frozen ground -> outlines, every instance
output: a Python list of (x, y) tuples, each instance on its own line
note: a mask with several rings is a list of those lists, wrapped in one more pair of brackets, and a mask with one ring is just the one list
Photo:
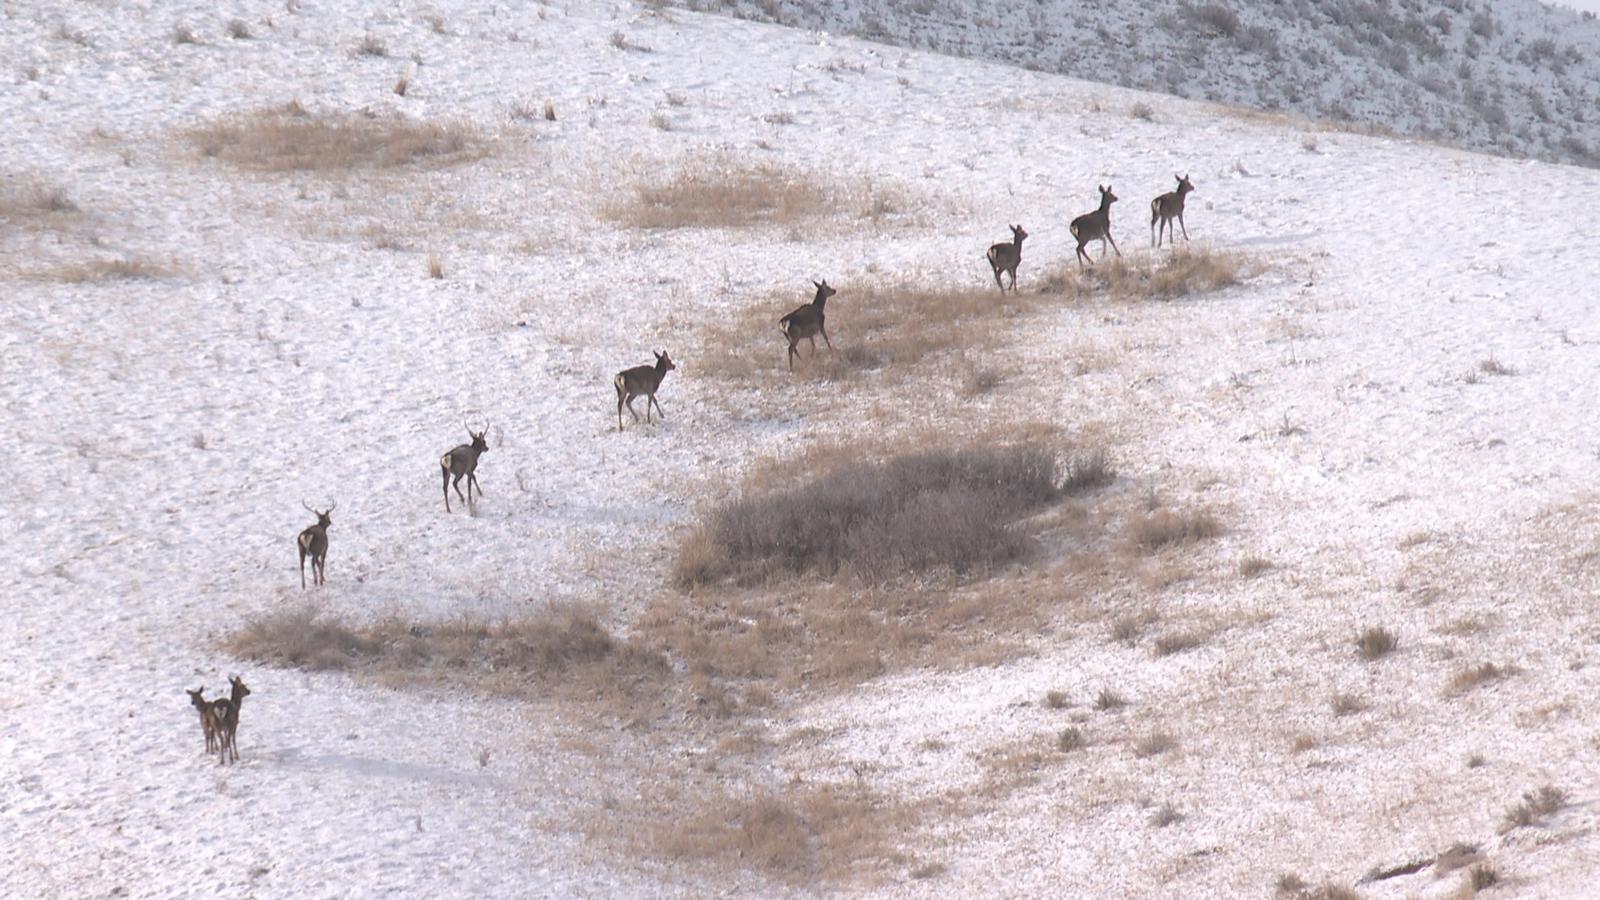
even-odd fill
[[(606, 5), (538, 6), (263, 4), (225, 15), (204, 4), (8, 6), (0, 37), (13, 65), (0, 163), (8, 182), (61, 187), (79, 209), (0, 221), (0, 399), (17, 451), (2, 533), (14, 556), (0, 668), (0, 880), (8, 895), (635, 895), (823, 890), (621, 860), (576, 833), (595, 808), (589, 744), (633, 740), (561, 707), (378, 689), (228, 660), (215, 642), (253, 613), (301, 602), (291, 537), (310, 520), (298, 503), (336, 501), (327, 587), (313, 601), (353, 616), (505, 614), (563, 596), (601, 601), (623, 627), (664, 580), (675, 526), (754, 462), (874, 427), (919, 428), (913, 397), (765, 394), (753, 408), (694, 370), (705, 321), (828, 277), (834, 340), (849, 342), (851, 282), (984, 282), (980, 251), (1016, 221), (1030, 229), (1021, 287), (1072, 256), (1065, 225), (1109, 181), (1123, 252), (1146, 261), (1143, 209), (1178, 171), (1194, 175), (1188, 225), (1199, 243), (1257, 254), (1270, 268), (1246, 287), (1176, 304), (1085, 303), (1019, 322), (1000, 391), (945, 407), (948, 423), (1050, 420), (1113, 448), (1129, 498), (1146, 491), (1216, 510), (1229, 534), (1081, 597), (1030, 641), (1032, 655), (1000, 667), (889, 676), (853, 692), (783, 706), (765, 726), (777, 737), (815, 726), (826, 738), (782, 745), (770, 777), (866, 777), (909, 798), (970, 788), (995, 750), (1042, 745), (1077, 720), (1091, 745), (1044, 761), (981, 813), (928, 824), (914, 849), (948, 868), (932, 880), (881, 871), (858, 888), (888, 894), (1262, 896), (1282, 871), (1342, 882), (1460, 840), (1482, 844), (1515, 896), (1582, 896), (1600, 869), (1594, 825), (1596, 514), (1600, 429), (1591, 415), (1600, 349), (1592, 279), (1600, 260), (1577, 212), (1600, 204), (1597, 173), (1334, 132), (1305, 134), (1257, 117), (1050, 76), (734, 20)], [(219, 115), (296, 101), (313, 110), (375, 109), (476, 124), (485, 155), (444, 169), (350, 177), (246, 173), (201, 156), (182, 132)], [(711, 154), (806, 168), (899, 191), (904, 214), (722, 232), (628, 230), (597, 214), (633, 183)], [(236, 769), (208, 762), (183, 690), (243, 670), (250, 685)], [(463, 414), (494, 423), (478, 515), (443, 513), (433, 460), (460, 439)], [(655, 347), (681, 360), (661, 392), (668, 423), (616, 434), (609, 377)], [(1111, 619), (1145, 610), (1210, 635), (1199, 648), (1165, 657), (1109, 640)], [(1569, 791), (1573, 804), (1539, 827), (1496, 833), (1502, 812), (1526, 790), (1549, 783)], [(164, 278), (73, 281), (62, 267), (114, 257), (165, 265)], [(1377, 665), (1355, 659), (1353, 634), (1370, 623), (1396, 630), (1402, 649)], [(1444, 690), (1454, 671), (1483, 662), (1517, 666), (1518, 675), (1458, 696)], [(1429, 897), (1458, 887), (1426, 870), (1362, 890)], [(1156, 728), (1178, 739), (1176, 752), (1138, 759), (1129, 744)], [(1339, 691), (1363, 696), (1368, 711), (1335, 718), (1328, 700)], [(1109, 716), (1087, 705), (1109, 683), (1131, 702)], [(675, 749), (631, 743), (621, 758), (671, 760)], [(1235, 571), (1248, 554), (1277, 566), (1254, 580)], [(1185, 818), (1159, 829), (1148, 818), (1164, 802)], [(386, 57), (354, 53), (367, 34), (385, 43)], [(1051, 688), (1070, 696), (1065, 711), (1039, 705)], [(247, 41), (224, 34), (234, 14), (250, 24)], [(557, 122), (518, 116), (551, 101)]]

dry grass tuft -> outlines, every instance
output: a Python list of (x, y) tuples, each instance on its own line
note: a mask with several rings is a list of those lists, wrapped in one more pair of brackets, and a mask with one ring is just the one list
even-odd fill
[(25, 276), (34, 279), (72, 284), (95, 283), (134, 280), (156, 280), (177, 276), (180, 272), (178, 267), (170, 263), (139, 259), (117, 258), (95, 260), (90, 262), (65, 264), (49, 269), (29, 273)]
[(188, 136), (204, 155), (250, 170), (269, 172), (339, 172), (357, 169), (379, 169), (421, 165), (447, 165), (480, 157), (485, 144), (474, 126), (461, 122), (419, 122), (399, 117), (344, 113), (312, 114), (297, 105), (224, 118), (188, 131)]
[(1517, 374), (1515, 369), (1502, 363), (1494, 355), (1479, 361), (1477, 369), (1484, 374), (1494, 376), (1509, 376)]
[(1140, 553), (1152, 554), (1170, 546), (1189, 544), (1214, 538), (1222, 534), (1224, 530), (1219, 521), (1208, 512), (1199, 510), (1177, 511), (1157, 509), (1134, 517), (1126, 528), (1127, 538), (1131, 546)]
[(769, 165), (742, 165), (715, 159), (690, 162), (662, 181), (636, 186), (627, 197), (607, 204), (602, 213), (614, 221), (634, 228), (739, 228), (760, 225), (790, 225), (830, 213), (837, 199), (831, 186), (814, 176)]
[(1086, 747), (1088, 743), (1087, 737), (1080, 727), (1068, 727), (1058, 733), (1056, 741), (1056, 748), (1062, 752), (1072, 752)]
[(248, 24), (243, 19), (232, 19), (227, 24), (225, 28), (225, 33), (231, 38), (237, 40), (247, 40), (251, 38), (252, 34)]
[(1043, 704), (1046, 708), (1054, 710), (1064, 709), (1070, 705), (1070, 696), (1065, 692), (1057, 690), (1046, 691), (1043, 701)]
[(1163, 828), (1182, 821), (1185, 817), (1172, 803), (1167, 802), (1154, 812), (1149, 820), (1152, 827)]
[(427, 270), (428, 274), (431, 279), (443, 279), (445, 274), (442, 261), (438, 255), (434, 253), (430, 253), (427, 258)]
[(200, 45), (202, 42), (196, 32), (191, 28), (185, 25), (179, 25), (174, 28), (172, 38), (175, 44), (184, 45)]
[(1494, 886), (1499, 883), (1501, 877), (1497, 869), (1488, 863), (1480, 863), (1472, 867), (1469, 871), (1469, 881), (1474, 891), (1482, 891)]
[(1121, 257), (1105, 260), (1089, 268), (1080, 269), (1076, 261), (1070, 261), (1046, 274), (1041, 292), (1080, 300), (1101, 291), (1119, 301), (1158, 300), (1173, 300), (1217, 291), (1240, 284), (1258, 270), (1258, 264), (1237, 253), (1187, 245), (1173, 253), (1161, 256), (1152, 263), (1140, 266)]
[(744, 796), (724, 794), (703, 799), (694, 810), (659, 826), (653, 840), (655, 851), (667, 857), (718, 862), (741, 868), (755, 867), (772, 876), (795, 883), (809, 883), (818, 878), (841, 878), (867, 863), (891, 861), (897, 856), (892, 841), (909, 826), (913, 812), (858, 785), (788, 785), (777, 789), (758, 790)]
[(80, 213), (79, 206), (64, 189), (57, 187), (46, 187), (8, 176), (0, 180), (0, 226), (25, 223), (51, 224)]
[(1344, 693), (1337, 693), (1330, 699), (1330, 707), (1334, 715), (1340, 717), (1360, 713), (1367, 709), (1368, 705), (1364, 699), (1356, 695)]
[(1255, 578), (1275, 568), (1275, 564), (1266, 558), (1251, 555), (1243, 558), (1238, 562), (1238, 572), (1242, 578)]
[(776, 576), (810, 574), (827, 579), (846, 573), (875, 584), (906, 576), (947, 572), (964, 577), (983, 574), (1024, 554), (1031, 542), (1015, 522), (1061, 497), (1061, 468), (1055, 453), (1036, 445), (913, 452), (878, 462), (844, 462), (809, 479), (806, 483), (776, 490), (752, 492), (711, 509), (680, 551), (673, 580), (684, 589), (729, 580), (748, 586)]
[(1398, 648), (1398, 638), (1394, 633), (1382, 627), (1372, 626), (1361, 631), (1356, 640), (1356, 647), (1359, 657), (1366, 661), (1373, 661), (1383, 658)]
[(1457, 842), (1439, 853), (1436, 857), (1434, 863), (1434, 870), (1437, 875), (1443, 875), (1478, 862), (1483, 859), (1478, 845), (1461, 842)]
[(1515, 666), (1508, 665), (1503, 667), (1490, 663), (1484, 663), (1478, 666), (1465, 669), (1455, 674), (1451, 679), (1448, 686), (1448, 694), (1457, 695), (1511, 676), (1518, 671)]
[(1150, 733), (1137, 741), (1133, 747), (1134, 755), (1139, 758), (1146, 758), (1166, 753), (1177, 748), (1178, 744), (1177, 740), (1169, 734), (1163, 731), (1158, 730)]
[(1537, 790), (1524, 793), (1521, 800), (1509, 808), (1503, 816), (1500, 831), (1504, 833), (1517, 828), (1538, 825), (1547, 817), (1566, 807), (1569, 802), (1569, 796), (1566, 791), (1551, 785), (1544, 785)]
[(1094, 708), (1099, 711), (1109, 711), (1125, 707), (1128, 703), (1123, 696), (1110, 688), (1102, 688), (1094, 700)]
[(450, 684), (498, 695), (545, 698), (555, 687), (578, 696), (601, 696), (653, 688), (671, 677), (664, 657), (612, 635), (589, 608), (573, 604), (554, 604), (522, 618), (489, 623), (463, 618), (435, 625), (391, 619), (358, 626), (309, 607), (268, 613), (250, 620), (223, 643), (226, 650), (238, 656), (277, 666), (320, 671), (349, 671), (396, 684)]
[(1210, 634), (1204, 631), (1190, 630), (1184, 630), (1161, 635), (1155, 641), (1152, 647), (1152, 654), (1157, 657), (1163, 657), (1186, 651), (1202, 645), (1209, 639)]
[(366, 34), (354, 52), (359, 56), (382, 58), (389, 56), (388, 48), (381, 39), (371, 34)]

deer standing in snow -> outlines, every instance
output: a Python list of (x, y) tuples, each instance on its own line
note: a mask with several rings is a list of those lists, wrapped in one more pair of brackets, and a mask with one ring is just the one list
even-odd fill
[(647, 397), (646, 421), (649, 422), (651, 405), (665, 418), (664, 414), (655, 395), (667, 372), (675, 369), (675, 364), (671, 361), (667, 352), (656, 353), (652, 351), (656, 359), (655, 365), (641, 365), (622, 371), (615, 376), (614, 383), (617, 394), (617, 413), (620, 433), (623, 429), (622, 410), (625, 404), (636, 422), (639, 416), (631, 404), (634, 398), (642, 395)]
[(237, 762), (236, 736), (243, 699), (251, 692), (240, 677), (229, 677), (232, 689), (230, 698), (215, 701), (219, 716), (218, 739), (219, 765), (230, 760)]
[(305, 586), (305, 563), (308, 556), (312, 559), (313, 584), (321, 586), (325, 583), (325, 558), (328, 547), (327, 529), (331, 524), (330, 515), (336, 505), (331, 506), (325, 511), (317, 510), (302, 502), (302, 506), (317, 516), (317, 523), (303, 530), (298, 536), (297, 543), (303, 590)]
[(815, 348), (815, 336), (821, 333), (827, 346), (831, 352), (831, 342), (825, 330), (825, 308), (826, 300), (838, 293), (824, 281), (814, 281), (816, 292), (812, 302), (799, 307), (780, 319), (780, 329), (788, 341), (788, 368), (793, 372), (793, 361), (798, 356), (797, 345), (800, 340), (808, 338), (814, 356)]
[(204, 699), (204, 686), (196, 690), (186, 690), (192, 704), (198, 711), (204, 735), (207, 753), (216, 751), (217, 733), (220, 725), (220, 721), (212, 702)]
[[(1175, 218), (1179, 223), (1186, 241), (1190, 240), (1184, 222), (1184, 211), (1186, 195), (1194, 190), (1188, 174), (1181, 176), (1174, 176), (1178, 183), (1175, 191), (1162, 194), (1154, 199), (1151, 205), (1152, 217), (1151, 222), (1153, 246), (1159, 248), (1162, 235), (1170, 232), (1170, 222)], [(1168, 234), (1169, 244), (1175, 243), (1175, 235)]]
[[(487, 451), (486, 435), (489, 427), (486, 423), (481, 431), (474, 431), (467, 425), (470, 443), (459, 445), (439, 458), (443, 474), (443, 491), (447, 512), (451, 511), (449, 496), (452, 481), (458, 496), (471, 506), (474, 489), (481, 496), (481, 486), (477, 483), (475, 472), (479, 457)], [(467, 495), (463, 498), (459, 484), (464, 476), (468, 483)]]
[(1114, 194), (1110, 186), (1098, 186), (1101, 197), (1100, 206), (1096, 211), (1082, 215), (1074, 219), (1070, 225), (1070, 233), (1078, 241), (1076, 253), (1081, 268), (1089, 257), (1084, 248), (1089, 241), (1099, 239), (1102, 244), (1102, 260), (1107, 240), (1120, 258), (1120, 253), (1110, 232), (1110, 206), (1119, 199)]
[(994, 243), (987, 252), (986, 257), (992, 268), (997, 285), (1004, 293), (1006, 289), (1001, 280), (1001, 273), (1009, 271), (1011, 288), (1014, 292), (1016, 288), (1016, 271), (1021, 259), (1022, 243), (1029, 235), (1020, 225), (1010, 225), (1014, 240), (1009, 243)]

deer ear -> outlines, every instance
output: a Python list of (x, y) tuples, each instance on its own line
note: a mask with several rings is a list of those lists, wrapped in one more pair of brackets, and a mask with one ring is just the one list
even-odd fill
[(825, 282), (820, 282), (814, 279), (813, 280), (813, 285), (818, 288), (822, 287)]

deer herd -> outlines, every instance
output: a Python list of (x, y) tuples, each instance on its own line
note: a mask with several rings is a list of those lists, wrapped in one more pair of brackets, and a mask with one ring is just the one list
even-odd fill
[[(199, 713), (207, 752), (218, 752), (220, 762), (238, 759), (235, 740), (242, 701), (250, 692), (241, 679), (233, 677), (230, 697), (204, 700), (203, 689), (187, 692)], [(471, 509), (474, 496), (484, 494), (475, 475), (479, 460), (488, 450), (486, 423), (479, 429), (466, 425), (469, 442), (454, 447), (439, 458), (446, 511), (451, 513), (450, 490)], [(646, 399), (645, 423), (651, 422), (651, 408), (664, 420), (665, 416), (656, 395), (667, 373), (677, 368), (666, 351), (654, 353), (655, 362), (622, 370), (614, 378), (619, 433), (624, 427), (622, 412), (625, 406), (637, 423), (639, 416), (632, 402), (640, 396)], [(814, 299), (778, 319), (780, 330), (787, 342), (787, 366), (792, 373), (800, 341), (807, 340), (814, 355), (819, 334), (830, 352), (833, 348), (825, 326), (825, 302), (838, 292), (824, 281), (814, 281)], [(1107, 242), (1119, 258), (1121, 254), (1111, 233), (1111, 207), (1118, 199), (1110, 185), (1099, 186), (1099, 208), (1072, 219), (1068, 230), (1076, 242), (1075, 255), (1080, 268), (1094, 264), (1085, 247), (1090, 241), (1100, 241), (1103, 260)], [(1185, 198), (1195, 189), (1188, 175), (1175, 176), (1176, 190), (1159, 195), (1150, 203), (1152, 246), (1159, 249), (1163, 237), (1175, 245), (1177, 230), (1171, 229), (1174, 219), (1187, 242), (1189, 237), (1184, 219)], [(313, 586), (323, 585), (332, 505), (323, 511), (301, 503), (317, 520), (297, 536), (302, 587), (306, 588), (305, 563), (310, 557)], [(1013, 240), (992, 244), (985, 255), (1000, 293), (1015, 292), (1023, 242), (1029, 235), (1021, 225), (1009, 225)], [(465, 496), (460, 489), (463, 478), (468, 483)]]

